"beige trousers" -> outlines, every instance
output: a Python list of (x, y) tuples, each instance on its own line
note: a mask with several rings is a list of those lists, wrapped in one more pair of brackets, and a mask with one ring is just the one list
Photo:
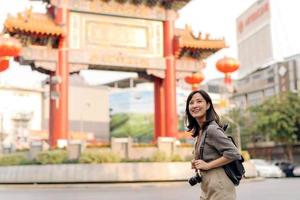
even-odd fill
[(205, 171), (201, 171), (200, 173), (202, 176), (201, 189), (201, 193), (200, 200), (235, 200), (236, 198), (236, 192), (234, 184), (232, 182), (227, 176), (223, 168), (219, 167), (211, 170)]

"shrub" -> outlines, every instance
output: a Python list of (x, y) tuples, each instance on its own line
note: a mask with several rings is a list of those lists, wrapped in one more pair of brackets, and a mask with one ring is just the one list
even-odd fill
[(79, 159), (79, 163), (111, 163), (120, 162), (121, 160), (121, 158), (116, 154), (112, 152), (108, 151), (109, 152), (99, 151), (86, 151), (82, 153)]
[(166, 162), (170, 160), (168, 159), (165, 152), (161, 151), (156, 151), (150, 158), (150, 162)]
[(23, 155), (15, 154), (11, 154), (9, 155), (1, 156), (0, 159), (0, 165), (2, 166), (15, 165), (19, 165), (23, 164), (27, 162), (29, 162), (25, 156)]
[(181, 162), (185, 160), (178, 154), (174, 154), (170, 156), (172, 157), (169, 159), (173, 162)]
[(54, 150), (50, 151), (47, 151), (39, 153), (36, 158), (36, 162), (40, 164), (60, 164), (65, 163), (68, 159), (66, 150)]
[(121, 163), (122, 162), (129, 162), (133, 163), (138, 162), (150, 162), (149, 158), (140, 157), (142, 158), (132, 159), (122, 159)]

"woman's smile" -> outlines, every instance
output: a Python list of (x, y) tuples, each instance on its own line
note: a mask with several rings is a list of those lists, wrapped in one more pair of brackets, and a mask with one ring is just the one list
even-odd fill
[(196, 118), (200, 118), (205, 117), (206, 112), (207, 108), (207, 104), (208, 105), (204, 98), (203, 98), (201, 94), (197, 93), (195, 94), (194, 94), (190, 102), (189, 103), (189, 111), (192, 116), (192, 117)]
[(199, 108), (193, 108), (195, 109), (191, 109), (191, 113), (196, 114), (200, 112), (202, 110)]

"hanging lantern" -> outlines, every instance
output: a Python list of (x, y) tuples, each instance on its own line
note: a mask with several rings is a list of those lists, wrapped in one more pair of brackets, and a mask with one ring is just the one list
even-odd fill
[(21, 44), (18, 40), (14, 38), (10, 38), (10, 37), (5, 35), (0, 37), (0, 56), (10, 56), (15, 57), (19, 55), (21, 48)]
[(0, 57), (0, 72), (5, 71), (7, 68), (8, 70), (9, 64), (9, 57)]
[(199, 85), (204, 79), (204, 75), (202, 73), (196, 72), (198, 73), (194, 73), (190, 76), (186, 76), (185, 78), (185, 82), (191, 85), (192, 85), (192, 90), (194, 91), (195, 89), (196, 91)]
[(231, 79), (230, 74), (234, 72), (239, 69), (240, 65), (239, 61), (233, 58), (227, 57), (225, 57), (217, 61), (216, 66), (217, 69), (221, 72), (225, 74), (224, 82), (227, 84), (231, 84)]

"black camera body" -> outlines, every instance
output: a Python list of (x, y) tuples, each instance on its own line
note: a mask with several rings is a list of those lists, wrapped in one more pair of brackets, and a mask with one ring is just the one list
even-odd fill
[(202, 178), (198, 172), (196, 172), (196, 175), (188, 179), (189, 184), (192, 186), (196, 185), (197, 183), (201, 183), (202, 179)]

